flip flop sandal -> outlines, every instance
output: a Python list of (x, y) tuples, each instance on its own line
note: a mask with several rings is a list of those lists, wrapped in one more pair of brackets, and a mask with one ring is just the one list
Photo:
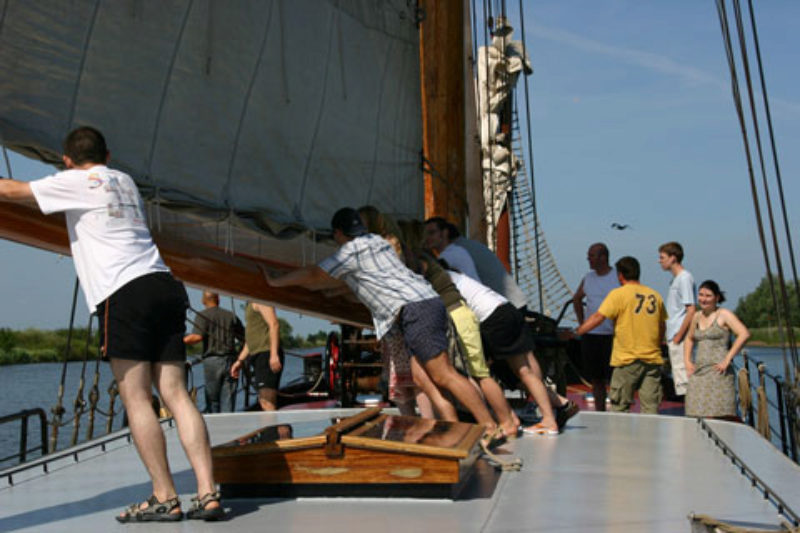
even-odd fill
[(177, 496), (162, 502), (157, 499), (154, 494), (144, 502), (149, 505), (142, 510), (141, 503), (133, 503), (124, 510), (122, 515), (115, 516), (117, 521), (121, 523), (140, 522), (173, 522), (183, 520), (183, 512), (173, 513), (174, 509), (180, 509), (180, 501)]
[(209, 521), (216, 521), (225, 518), (225, 512), (221, 505), (208, 509), (207, 505), (212, 502), (220, 503), (221, 494), (218, 490), (216, 492), (208, 493), (201, 497), (196, 497), (192, 498), (192, 507), (186, 514), (187, 519), (191, 519)]
[(556, 436), (560, 433), (557, 429), (553, 429), (543, 425), (540, 422), (534, 425), (523, 429), (524, 434), (529, 434), (541, 436)]

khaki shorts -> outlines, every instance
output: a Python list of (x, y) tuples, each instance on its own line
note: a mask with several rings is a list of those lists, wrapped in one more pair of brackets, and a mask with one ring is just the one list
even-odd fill
[(639, 390), (641, 413), (657, 414), (657, 409), (663, 397), (661, 383), (661, 365), (645, 363), (641, 361), (635, 361), (627, 365), (614, 368), (611, 379), (609, 395), (612, 411), (623, 412), (629, 411), (634, 397), (634, 391)]
[(467, 306), (463, 304), (448, 312), (455, 326), (458, 333), (459, 341), (462, 345), (463, 352), (467, 360), (467, 369), (471, 377), (478, 379), (488, 378), (490, 374), (485, 358), (480, 332), (480, 324), (476, 316)]

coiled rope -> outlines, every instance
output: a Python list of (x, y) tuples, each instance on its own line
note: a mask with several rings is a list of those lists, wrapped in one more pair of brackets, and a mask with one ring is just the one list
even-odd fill
[(749, 371), (743, 367), (738, 371), (737, 376), (738, 393), (739, 399), (740, 411), (743, 417), (745, 417), (752, 407), (752, 397), (749, 380)]

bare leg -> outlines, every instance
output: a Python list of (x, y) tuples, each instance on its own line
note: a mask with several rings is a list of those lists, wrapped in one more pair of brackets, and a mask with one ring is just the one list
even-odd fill
[(530, 366), (529, 362), (529, 358), (524, 355), (518, 355), (508, 359), (508, 364), (521, 380), (536, 402), (542, 414), (541, 424), (548, 428), (557, 430), (558, 428), (551, 404), (551, 399), (547, 388), (544, 384), (541, 378), (541, 371), (534, 360), (535, 369)]
[[(203, 418), (192, 401), (185, 387), (185, 365), (181, 362), (162, 362), (153, 365), (153, 378), (163, 401), (172, 414), (175, 420), (180, 440), (197, 479), (197, 495), (201, 496), (215, 492), (216, 488), (213, 478), (211, 452), (207, 429)], [(210, 509), (219, 506), (219, 502), (210, 502), (205, 508)]]
[[(526, 358), (528, 365), (534, 373), (538, 379), (544, 383), (543, 373), (540, 366), (533, 353), (534, 352), (527, 352)], [(553, 407), (561, 407), (567, 403), (568, 399), (562, 396), (545, 385), (550, 402)]]
[(458, 421), (457, 413), (451, 402), (444, 397), (439, 389), (429, 376), (426, 369), (413, 357), (411, 360), (411, 366), (413, 378), (418, 387), (422, 390), (429, 400), (441, 419), (448, 421)]
[(423, 364), (426, 371), (435, 384), (439, 387), (450, 392), (463, 406), (467, 408), (479, 424), (483, 425), (488, 429), (494, 429), (496, 426), (489, 412), (480, 396), (466, 378), (459, 374), (452, 366), (445, 351), (441, 353)]
[(152, 481), (153, 493), (160, 502), (176, 497), (176, 491), (167, 460), (165, 439), (156, 414), (152, 407), (152, 380), (150, 363), (142, 361), (134, 361), (112, 358), (111, 363), (112, 372), (118, 384), (121, 397), (127, 413), (130, 431), (140, 457)]
[(478, 379), (478, 382), (486, 400), (494, 412), (505, 434), (512, 436), (516, 435), (517, 429), (519, 422), (516, 416), (508, 403), (502, 390), (497, 382), (491, 377)]
[(432, 419), (435, 418), (435, 414), (432, 402), (428, 397), (422, 390), (418, 390), (416, 397), (416, 401), (419, 411), (420, 417)]
[(258, 389), (258, 402), (260, 406), (263, 411), (273, 411), (277, 410), (277, 391), (278, 390), (266, 387)]

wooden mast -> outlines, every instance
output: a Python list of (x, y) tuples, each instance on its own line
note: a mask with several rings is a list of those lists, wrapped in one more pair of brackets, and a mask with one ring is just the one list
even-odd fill
[(463, 229), (466, 215), (465, 163), (465, 145), (464, 141), (465, 121), (464, 44), (464, 20), (465, 12), (463, 0), (421, 0), (422, 19), (420, 23), (420, 67), (425, 193), (425, 217), (438, 216), (444, 217)]

